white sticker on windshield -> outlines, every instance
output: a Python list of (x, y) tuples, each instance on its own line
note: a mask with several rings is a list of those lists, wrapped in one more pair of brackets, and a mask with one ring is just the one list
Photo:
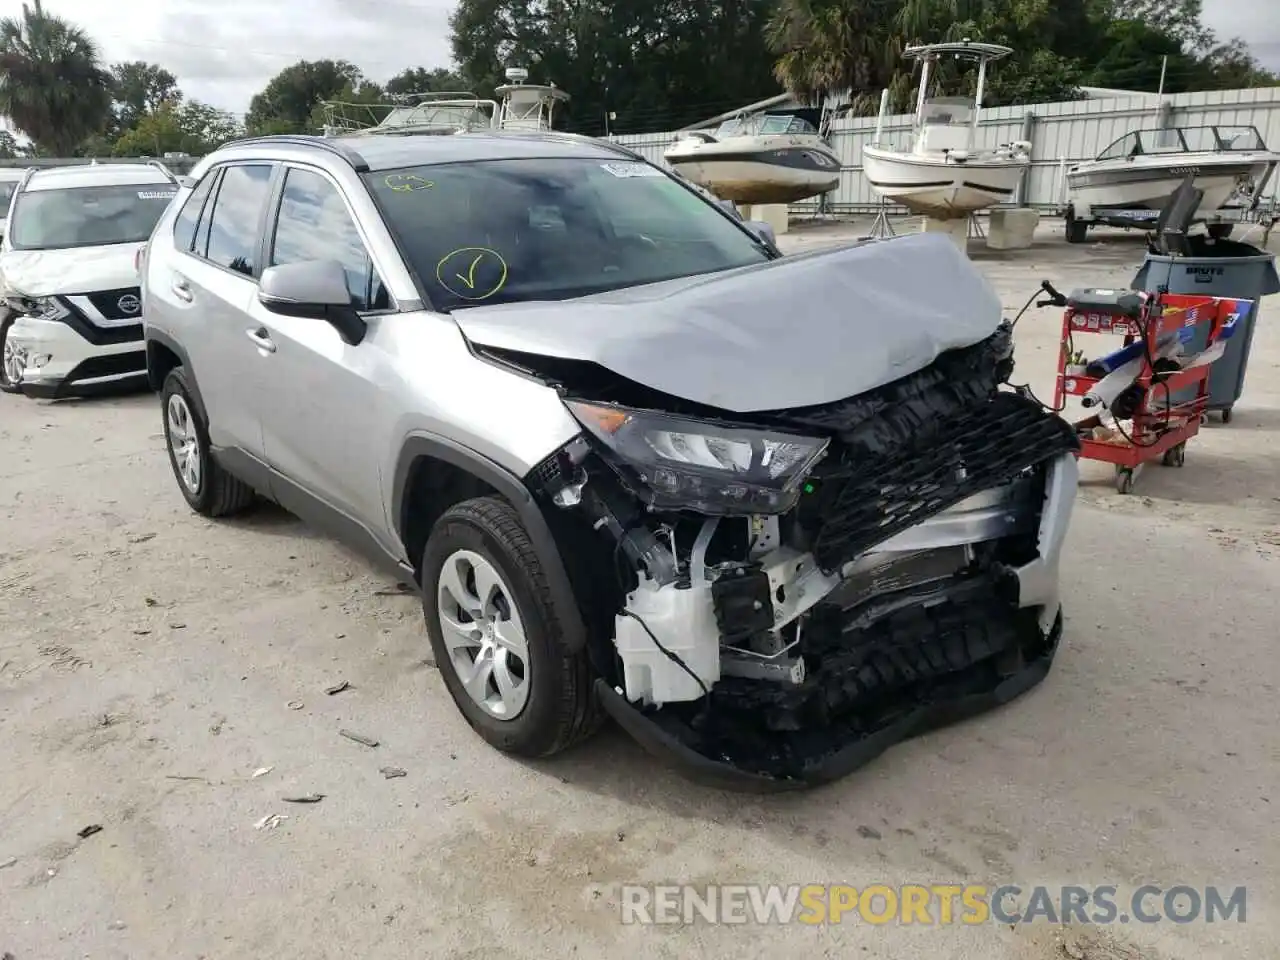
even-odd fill
[(139, 199), (171, 199), (175, 196), (177, 191), (139, 191), (137, 195)]
[(663, 173), (660, 169), (641, 162), (624, 162), (622, 163), (605, 163), (599, 164), (602, 168), (616, 177), (622, 178), (645, 177), (663, 177)]

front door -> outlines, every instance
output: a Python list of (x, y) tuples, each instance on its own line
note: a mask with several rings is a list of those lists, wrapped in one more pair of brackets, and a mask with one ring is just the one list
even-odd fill
[(379, 386), (391, 372), (380, 326), (392, 305), (339, 187), (321, 171), (293, 165), (286, 171), (266, 262), (267, 266), (309, 261), (334, 260), (345, 267), (352, 303), (366, 315), (370, 330), (358, 346), (347, 343), (327, 321), (281, 316), (254, 302), (253, 315), (272, 348), (261, 419), (268, 463), (287, 483), (293, 483), (360, 526), (385, 548), (396, 549), (388, 531), (379, 470), (390, 443), (395, 414)]

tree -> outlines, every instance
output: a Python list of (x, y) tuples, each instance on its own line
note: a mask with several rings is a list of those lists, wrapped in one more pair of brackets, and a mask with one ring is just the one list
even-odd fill
[(616, 113), (613, 132), (671, 129), (778, 92), (762, 31), (775, 0), (460, 0), (450, 20), (452, 50), (466, 87), (484, 96), (504, 81), (504, 68), (526, 67), (534, 83), (554, 83), (573, 97), (562, 117), (567, 127), (592, 135), (604, 132), (606, 111)]
[(365, 82), (360, 70), (345, 60), (304, 61), (285, 68), (272, 78), (261, 92), (252, 98), (245, 123), (252, 133), (315, 132), (311, 127), (312, 114), (321, 101), (334, 98), (348, 87), (357, 87)]
[(423, 92), (460, 92), (467, 89), (466, 81), (458, 74), (451, 69), (414, 67), (405, 69), (390, 79), (385, 87), (385, 92), (390, 95), (402, 95)]
[[(770, 45), (778, 55), (775, 74), (790, 92), (804, 99), (849, 90), (851, 113), (863, 115), (875, 113), (882, 89), (889, 89), (892, 110), (912, 110), (916, 95), (918, 69), (900, 56), (907, 45), (974, 39), (1013, 47), (1015, 54), (989, 68), (984, 106), (1069, 99), (1079, 96), (1080, 69), (1067, 53), (1085, 43), (1078, 34), (1090, 30), (1087, 0), (909, 0), (905, 4), (887, 0), (781, 0), (769, 28)], [(975, 83), (973, 62), (946, 60), (937, 65), (931, 75), (938, 88), (971, 90)]]
[(41, 153), (62, 156), (70, 156), (80, 142), (106, 126), (111, 107), (110, 77), (101, 66), (97, 47), (83, 30), (56, 16), (46, 13), (40, 0), (23, 3), (21, 16), (0, 18), (0, 114), (7, 114), (16, 126), (30, 138)]
[(6, 130), (0, 130), (0, 159), (6, 160), (23, 158), (27, 156), (27, 152), (25, 148), (19, 144), (13, 134)]
[(112, 92), (115, 103), (115, 114), (119, 131), (127, 130), (137, 124), (144, 114), (153, 113), (165, 102), (181, 99), (182, 95), (175, 76), (163, 67), (142, 61), (131, 61), (113, 65), (111, 69), (113, 80)]
[(171, 100), (163, 102), (153, 111), (144, 114), (132, 128), (124, 132), (115, 142), (113, 153), (117, 157), (136, 156), (160, 157), (169, 152), (182, 152), (197, 156), (210, 152), (225, 142), (238, 138), (242, 133), (239, 123), (227, 112), (197, 101), (182, 102)]

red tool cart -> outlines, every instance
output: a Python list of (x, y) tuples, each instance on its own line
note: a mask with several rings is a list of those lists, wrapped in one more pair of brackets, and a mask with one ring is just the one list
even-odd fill
[[(1207, 351), (1240, 313), (1241, 301), (1214, 297), (1141, 293), (1111, 290), (1082, 290), (1065, 298), (1053, 291), (1057, 305), (1065, 305), (1053, 408), (1064, 409), (1067, 396), (1088, 397), (1104, 377), (1090, 375), (1087, 365), (1076, 364), (1075, 338), (1087, 334), (1123, 335), (1123, 347), (1146, 343), (1131, 358), (1141, 368), (1134, 382), (1104, 406), (1093, 395), (1094, 407), (1099, 413), (1073, 424), (1081, 441), (1080, 457), (1115, 464), (1117, 490), (1124, 495), (1132, 491), (1136, 477), (1145, 463), (1158, 459), (1166, 466), (1183, 466), (1186, 442), (1199, 432), (1208, 398), (1209, 363), (1180, 369), (1177, 360), (1159, 358), (1161, 346), (1180, 336), (1185, 343), (1187, 328), (1209, 324)], [(1116, 421), (1131, 421), (1132, 429), (1103, 425), (1100, 414), (1105, 408)]]

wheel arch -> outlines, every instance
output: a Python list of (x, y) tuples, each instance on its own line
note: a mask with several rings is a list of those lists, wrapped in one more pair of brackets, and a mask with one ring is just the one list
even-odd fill
[(439, 436), (412, 435), (404, 442), (396, 462), (391, 491), (391, 517), (396, 533), (417, 576), (421, 581), (420, 559), (434, 521), (456, 503), (475, 496), (498, 495), (515, 507), (541, 561), (568, 647), (576, 652), (586, 645), (586, 627), (559, 546), (543, 511), (522, 479), (504, 467), (472, 449)]
[(145, 344), (148, 382), (153, 390), (158, 393), (163, 389), (164, 380), (173, 369), (180, 367), (184, 369), (191, 398), (196, 406), (198, 415), (207, 423), (207, 414), (196, 376), (186, 352), (173, 338), (159, 332), (147, 330)]

